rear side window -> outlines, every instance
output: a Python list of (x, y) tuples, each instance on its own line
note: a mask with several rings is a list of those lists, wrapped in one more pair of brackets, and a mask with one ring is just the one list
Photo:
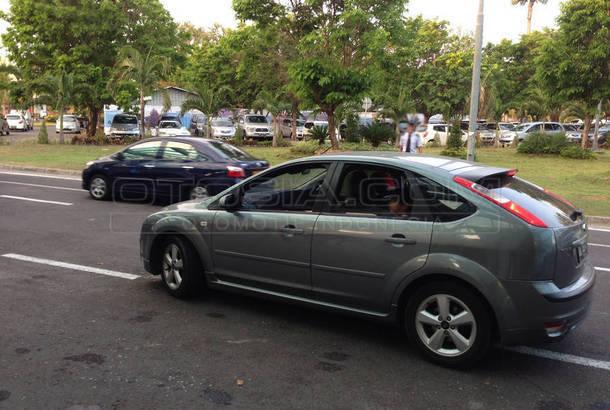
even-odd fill
[(498, 179), (481, 181), (478, 183), (497, 193), (521, 206), (541, 219), (548, 227), (561, 226), (568, 226), (574, 224), (570, 216), (574, 210), (572, 206), (556, 197), (539, 187), (524, 180), (517, 177), (512, 177), (508, 178), (502, 178), (501, 183)]
[(123, 151), (124, 159), (155, 159), (161, 146), (161, 141), (149, 141), (130, 147)]
[(445, 186), (430, 179), (416, 174), (409, 174), (409, 182), (411, 187), (412, 197), (416, 198), (416, 203), (421, 212), (426, 220), (432, 220), (438, 222), (448, 222), (455, 221), (470, 216), (476, 211), (476, 207), (464, 198)]
[(220, 142), (208, 142), (207, 147), (213, 151), (219, 156), (224, 159), (228, 159), (238, 161), (252, 161), (257, 160), (249, 154), (242, 150), (236, 147), (226, 143)]
[(162, 158), (166, 160), (185, 161), (206, 161), (209, 159), (201, 154), (190, 144), (172, 141), (169, 141), (166, 145), (163, 153)]

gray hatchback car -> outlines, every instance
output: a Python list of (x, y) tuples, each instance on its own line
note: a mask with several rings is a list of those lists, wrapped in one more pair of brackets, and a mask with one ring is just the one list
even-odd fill
[(392, 322), (404, 327), (410, 340), (432, 361), (451, 366), (469, 366), (484, 356), (494, 341), (506, 344), (545, 342), (562, 338), (583, 319), (590, 305), (595, 272), (587, 257), (588, 232), (582, 212), (563, 199), (516, 176), (516, 170), (499, 168), (443, 157), (397, 153), (366, 152), (325, 155), (295, 160), (266, 170), (207, 200), (178, 203), (146, 218), (141, 233), (141, 257), (146, 270), (160, 276), (169, 293), (181, 298), (205, 288), (230, 290), (346, 312)]

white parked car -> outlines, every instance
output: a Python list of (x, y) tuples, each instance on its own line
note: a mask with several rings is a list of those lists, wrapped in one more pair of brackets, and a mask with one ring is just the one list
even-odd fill
[[(280, 130), (282, 137), (287, 138), (291, 138), (293, 130), (292, 129), (292, 118), (284, 118), (280, 123)], [(304, 133), (304, 127), (305, 121), (297, 118), (296, 125), (297, 139), (303, 139)]]
[[(63, 115), (63, 128), (64, 132), (73, 133), (80, 133), (80, 124), (76, 116), (72, 115)], [(61, 117), (56, 120), (56, 133), (60, 132)]]
[(516, 136), (521, 142), (535, 132), (555, 133), (566, 132), (560, 123), (552, 122), (533, 122), (531, 123), (522, 123), (513, 130), (502, 134), (500, 138), (500, 143), (505, 144), (511, 144)]
[(232, 120), (227, 118), (213, 118), (210, 122), (210, 133), (212, 138), (220, 138), (227, 139), (235, 137), (236, 128)]
[(19, 130), (23, 132), (27, 131), (29, 128), (25, 119), (22, 114), (8, 114), (6, 117), (8, 124), (10, 130)]
[[(328, 128), (329, 126), (328, 122), (326, 121), (321, 121), (309, 120), (304, 123), (303, 128), (303, 138), (307, 138), (309, 134), (311, 129), (315, 126), (320, 127), (324, 127)], [(338, 132), (337, 135), (339, 135)]]
[(440, 140), (440, 144), (444, 146), (447, 145), (448, 133), (448, 124), (423, 124), (418, 126), (416, 130), (421, 136), (424, 144), (434, 140), (437, 135)]
[(248, 114), (239, 116), (238, 121), (238, 128), (244, 130), (244, 138), (259, 138), (264, 139), (273, 137), (273, 126), (268, 123), (266, 117), (262, 115)]
[(157, 130), (157, 136), (162, 137), (191, 136), (190, 132), (176, 120), (164, 120), (159, 123)]

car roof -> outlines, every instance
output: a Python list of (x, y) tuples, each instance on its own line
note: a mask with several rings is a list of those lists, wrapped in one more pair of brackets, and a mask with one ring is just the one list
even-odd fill
[(418, 154), (412, 154), (390, 151), (362, 151), (360, 152), (348, 152), (328, 154), (303, 158), (291, 161), (292, 163), (331, 160), (332, 161), (374, 162), (380, 165), (393, 165), (403, 168), (408, 167), (409, 169), (427, 171), (448, 178), (452, 178), (457, 175), (472, 181), (477, 181), (484, 177), (506, 173), (515, 169), (488, 166), (475, 162), (452, 158), (434, 155)]

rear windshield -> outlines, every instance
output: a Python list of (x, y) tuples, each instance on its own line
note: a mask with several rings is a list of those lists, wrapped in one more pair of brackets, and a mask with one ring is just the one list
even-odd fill
[(233, 125), (232, 121), (222, 119), (224, 120), (215, 120), (211, 121), (211, 125), (213, 126), (220, 127), (232, 127)]
[(500, 183), (496, 181), (488, 180), (481, 181), (478, 183), (489, 188), (519, 205), (540, 218), (550, 227), (564, 226), (568, 226), (576, 223), (569, 217), (574, 210), (574, 208), (554, 196), (547, 193), (541, 188), (522, 179), (515, 177), (504, 177)]
[(22, 118), (18, 115), (7, 115), (6, 118), (9, 119), (14, 120), (18, 120)]
[(257, 160), (253, 156), (238, 148), (229, 144), (221, 142), (210, 142), (206, 145), (217, 154), (224, 159), (229, 159), (239, 161), (252, 161)]
[(115, 116), (113, 119), (113, 123), (118, 124), (137, 124), (137, 119), (136, 117), (126, 116)]
[(175, 128), (173, 129), (181, 128), (180, 124), (178, 122), (174, 121), (164, 121), (160, 123), (159, 127), (162, 128)]

